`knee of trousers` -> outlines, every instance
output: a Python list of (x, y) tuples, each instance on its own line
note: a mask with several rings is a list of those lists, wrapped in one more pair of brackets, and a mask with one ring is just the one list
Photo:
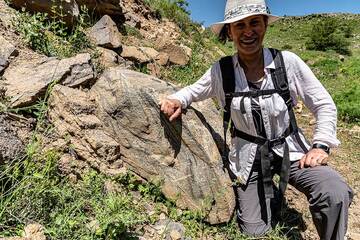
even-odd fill
[(242, 233), (243, 233), (251, 237), (259, 237), (263, 236), (272, 229), (271, 220), (272, 219), (269, 219), (267, 225), (264, 221), (260, 220), (259, 222), (251, 222), (244, 219), (237, 213), (239, 227)]
[(353, 196), (353, 192), (351, 188), (341, 179), (333, 179), (321, 182), (316, 186), (310, 194), (309, 202), (310, 204), (310, 208), (319, 208), (336, 206), (341, 203), (344, 207), (348, 207), (352, 200)]

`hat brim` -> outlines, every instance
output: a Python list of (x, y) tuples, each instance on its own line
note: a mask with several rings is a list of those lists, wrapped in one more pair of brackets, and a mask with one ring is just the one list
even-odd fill
[(250, 14), (242, 15), (228, 20), (212, 24), (210, 27), (211, 31), (217, 36), (219, 36), (220, 33), (225, 24), (233, 23), (251, 16), (258, 15), (264, 15), (268, 17), (268, 24), (270, 24), (276, 21), (281, 18), (281, 17), (269, 14), (261, 13), (252, 13)]

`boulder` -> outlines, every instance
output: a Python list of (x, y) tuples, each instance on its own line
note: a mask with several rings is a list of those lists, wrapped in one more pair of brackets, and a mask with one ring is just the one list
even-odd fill
[(123, 14), (123, 7), (121, 4), (122, 1), (120, 0), (76, 0), (80, 8), (85, 5), (90, 11), (90, 12), (94, 12), (101, 16), (103, 15), (118, 16), (122, 16)]
[(105, 14), (90, 30), (89, 37), (93, 40), (96, 45), (103, 47), (112, 49), (116, 49), (120, 47), (121, 43), (120, 34), (115, 23), (111, 18), (110, 16), (106, 15)]
[(134, 46), (122, 46), (122, 50), (121, 55), (123, 58), (128, 59), (135, 62), (143, 63), (150, 62), (151, 60), (151, 58), (138, 48)]
[(79, 161), (85, 162), (92, 167), (106, 174), (115, 175), (122, 172), (123, 165), (141, 177), (150, 181), (162, 181), (162, 191), (167, 198), (173, 199), (180, 208), (196, 210), (202, 209), (208, 213), (206, 220), (213, 224), (230, 221), (235, 205), (235, 198), (228, 174), (223, 171), (221, 158), (217, 144), (221, 144), (222, 120), (211, 100), (195, 104), (180, 120), (170, 123), (160, 111), (158, 104), (160, 97), (174, 92), (176, 88), (168, 83), (144, 74), (117, 67), (106, 70), (89, 92), (73, 89), (59, 85), (55, 86), (49, 101), (49, 117), (59, 135), (69, 140)]
[(105, 48), (99, 47), (95, 48), (98, 52), (100, 56), (99, 55), (100, 64), (106, 68), (111, 67), (117, 66), (119, 63), (119, 57), (120, 57), (116, 52)]
[(0, 37), (0, 75), (4, 70), (7, 66), (8, 66), (10, 57), (18, 55), (18, 51), (14, 46), (1, 36)]
[(156, 50), (152, 48), (148, 47), (139, 47), (140, 51), (144, 53), (143, 54), (147, 55), (149, 58), (153, 60), (156, 59), (159, 54), (160, 53)]
[(167, 64), (169, 61), (169, 55), (166, 53), (162, 52), (158, 54), (155, 59), (157, 63), (158, 64), (162, 66), (168, 65)]
[(189, 47), (185, 45), (181, 44), (180, 46), (184, 51), (189, 58), (193, 57), (192, 56), (192, 49)]
[(167, 53), (169, 57), (169, 61), (174, 64), (183, 66), (187, 64), (190, 60), (190, 59), (188, 55), (187, 50), (185, 50), (185, 48), (172, 43), (164, 45), (161, 49), (161, 52), (163, 52)]
[(114, 51), (105, 48), (99, 47), (96, 48), (99, 54), (99, 63), (105, 68), (120, 66), (130, 69), (133, 67), (133, 62), (125, 60), (124, 58), (119, 55)]
[(42, 0), (11, 0), (10, 2), (13, 7), (18, 10), (24, 9), (27, 11), (35, 13), (37, 12), (41, 12), (49, 14), (49, 16), (53, 17), (57, 17), (62, 16), (62, 18), (68, 26), (72, 26), (75, 21), (79, 15), (79, 9), (78, 5), (75, 0), (58, 1)]
[(7, 68), (3, 76), (4, 82), (6, 86), (6, 96), (10, 98), (10, 103), (11, 107), (17, 107), (28, 106), (34, 103), (45, 94), (47, 88), (52, 82), (57, 81), (62, 84), (74, 87), (86, 85), (90, 83), (94, 78), (94, 72), (92, 67), (90, 54), (84, 53), (71, 58), (59, 60), (55, 58), (46, 58), (42, 61), (38, 62), (23, 62)]

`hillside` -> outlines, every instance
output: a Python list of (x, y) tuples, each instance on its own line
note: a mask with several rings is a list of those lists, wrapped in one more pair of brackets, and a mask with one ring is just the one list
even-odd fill
[[(160, 115), (156, 100), (180, 87), (195, 82), (218, 58), (235, 52), (231, 43), (221, 44), (207, 29), (203, 30), (198, 23), (191, 22), (185, 8), (186, 1), (107, 0), (103, 8), (95, 8), (91, 0), (63, 1), (58, 6), (47, 0), (48, 6), (22, 11), (21, 2), (0, 0), (0, 174), (1, 192), (0, 209), (0, 238), (8, 240), (23, 239), (183, 239), (250, 239), (240, 233), (230, 212), (232, 206), (230, 194), (218, 186), (231, 185), (220, 170), (218, 146), (213, 132), (221, 132), (221, 117), (212, 101), (191, 108), (181, 122), (170, 124)], [(269, 27), (264, 46), (295, 52), (307, 63), (335, 100), (339, 111), (338, 136), (342, 143), (340, 148), (333, 151), (329, 163), (343, 175), (356, 194), (350, 211), (348, 239), (360, 240), (360, 226), (357, 220), (360, 213), (360, 201), (357, 193), (360, 189), (360, 105), (360, 15), (343, 14), (285, 17)], [(287, 203), (282, 222), (263, 239), (318, 239), (305, 197), (291, 186), (287, 192)], [(350, 52), (334, 50), (308, 50), (313, 27), (328, 21), (337, 21), (335, 36), (349, 43)], [(307, 136), (311, 137), (315, 121), (311, 113), (301, 103), (295, 107), (299, 123)], [(66, 18), (63, 11), (71, 11), (72, 17)], [(206, 122), (212, 126), (211, 136)]]

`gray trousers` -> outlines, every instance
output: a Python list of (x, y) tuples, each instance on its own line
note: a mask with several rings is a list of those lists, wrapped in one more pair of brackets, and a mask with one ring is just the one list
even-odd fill
[[(321, 240), (343, 240), (346, 233), (348, 217), (348, 209), (353, 197), (352, 189), (348, 186), (340, 174), (328, 166), (319, 166), (312, 168), (299, 168), (299, 161), (291, 163), (289, 183), (298, 190), (305, 194), (309, 202), (309, 206), (314, 223)], [(239, 225), (242, 231), (251, 236), (259, 236), (263, 235), (272, 228), (272, 211), (275, 205), (273, 199), (265, 199), (263, 191), (263, 185), (261, 179), (261, 170), (259, 158), (255, 162), (248, 182), (246, 186), (237, 187), (237, 202), (238, 206), (237, 213)], [(272, 161), (272, 174), (279, 173), (282, 158), (275, 156)]]

